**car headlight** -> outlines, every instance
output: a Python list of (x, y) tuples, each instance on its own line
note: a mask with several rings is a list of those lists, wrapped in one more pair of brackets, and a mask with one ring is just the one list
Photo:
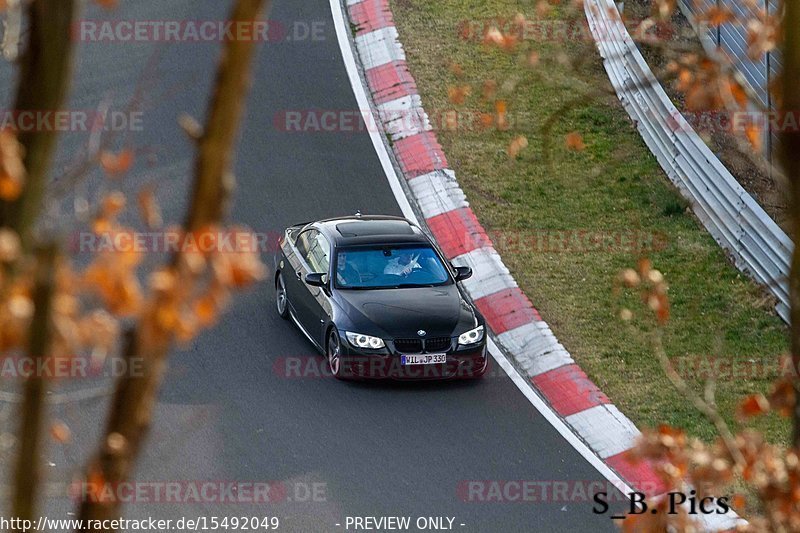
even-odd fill
[(479, 342), (483, 339), (484, 335), (484, 327), (485, 326), (481, 325), (460, 335), (458, 339), (458, 345), (470, 345)]
[(385, 345), (384, 341), (380, 338), (372, 336), (356, 333), (346, 332), (346, 337), (350, 344), (357, 348), (374, 349), (379, 349), (384, 347)]

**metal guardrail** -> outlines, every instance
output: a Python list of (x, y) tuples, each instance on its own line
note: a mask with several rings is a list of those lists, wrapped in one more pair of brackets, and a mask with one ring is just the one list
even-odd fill
[[(768, 89), (778, 77), (782, 67), (780, 51), (776, 49), (762, 54), (757, 58), (748, 57), (747, 33), (742, 21), (748, 20), (767, 10), (772, 14), (776, 13), (778, 6), (776, 0), (755, 0), (751, 3), (741, 0), (678, 0), (678, 7), (693, 27), (707, 51), (714, 53), (721, 51), (731, 60), (733, 65), (740, 74), (743, 82), (747, 85), (758, 102), (756, 107), (775, 112), (775, 103)], [(712, 27), (697, 21), (696, 16), (713, 8), (726, 8), (736, 16), (737, 20)], [(764, 156), (771, 166), (774, 159), (774, 149), (778, 144), (778, 132), (774, 130), (772, 122), (765, 119), (763, 135)]]
[(788, 272), (793, 243), (787, 235), (736, 181), (675, 107), (652, 72), (622, 23), (613, 0), (586, 0), (584, 4), (588, 22), (611, 82), (622, 104), (635, 124), (643, 139), (669, 178), (690, 202), (694, 212), (718, 244), (729, 252), (736, 266), (767, 287), (778, 299), (776, 310), (785, 321), (789, 320)]
[[(714, 48), (718, 47), (726, 53), (753, 91), (762, 106), (769, 108), (772, 104), (768, 89), (770, 83), (778, 74), (777, 70), (780, 66), (780, 56), (778, 50), (766, 53), (755, 59), (748, 56), (747, 45), (747, 31), (741, 21), (750, 19), (762, 11), (768, 10), (773, 14), (777, 8), (774, 0), (755, 0), (751, 3), (740, 0), (681, 0), (677, 3), (681, 11), (699, 32), (704, 32), (708, 40)], [(729, 10), (739, 19), (733, 22), (722, 23), (717, 27), (702, 26), (695, 23), (694, 17), (712, 8), (724, 8)]]

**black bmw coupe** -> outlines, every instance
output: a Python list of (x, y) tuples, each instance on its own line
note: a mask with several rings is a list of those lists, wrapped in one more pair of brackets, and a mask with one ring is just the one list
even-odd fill
[(276, 308), (281, 317), (292, 320), (312, 343), (326, 356), (333, 376), (342, 379), (444, 379), (481, 377), (487, 368), (485, 320), (464, 295), (458, 282), (473, 275), (469, 267), (450, 265), (438, 248), (415, 224), (403, 218), (386, 216), (365, 216), (358, 215), (299, 224), (287, 228), (280, 240), (280, 248), (275, 258)]

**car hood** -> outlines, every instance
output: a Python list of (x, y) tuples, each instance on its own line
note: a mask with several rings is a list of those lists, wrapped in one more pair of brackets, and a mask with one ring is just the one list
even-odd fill
[(339, 291), (343, 308), (352, 322), (353, 329), (360, 333), (393, 338), (418, 337), (417, 330), (425, 330), (428, 337), (460, 334), (474, 326), (476, 319), (472, 306), (465, 301), (455, 284), (436, 287)]

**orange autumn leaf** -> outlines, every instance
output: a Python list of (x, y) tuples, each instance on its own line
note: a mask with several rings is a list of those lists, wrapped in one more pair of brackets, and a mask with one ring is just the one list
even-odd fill
[(744, 125), (744, 133), (746, 138), (751, 146), (755, 152), (760, 152), (762, 147), (762, 134), (760, 128), (756, 124), (751, 123)]
[(671, 17), (675, 10), (677, 4), (676, 0), (655, 0), (653, 8), (658, 17), (663, 20), (667, 20)]
[(168, 305), (162, 304), (156, 309), (155, 316), (155, 320), (159, 327), (164, 330), (167, 331), (175, 330), (178, 326), (180, 321), (180, 315), (175, 305)]
[(17, 140), (15, 133), (10, 128), (0, 130), (0, 199), (11, 201), (17, 199), (21, 192), (25, 177), (25, 170), (23, 162), (23, 148)]
[(754, 18), (747, 21), (747, 54), (749, 58), (755, 61), (759, 60), (762, 55), (775, 49), (780, 39), (781, 31), (781, 23), (780, 18), (773, 16), (768, 16), (760, 20)]
[(512, 140), (507, 149), (507, 153), (510, 158), (515, 158), (520, 154), (521, 150), (528, 146), (528, 141), (526, 137), (522, 136), (517, 136)]
[(175, 327), (174, 332), (179, 342), (186, 343), (196, 336), (198, 332), (198, 327), (199, 325), (196, 319), (192, 316), (188, 314), (181, 314)]
[(714, 28), (731, 21), (735, 18), (733, 13), (728, 8), (719, 6), (710, 6), (698, 19), (706, 22), (708, 26)]
[(694, 75), (690, 70), (686, 68), (682, 68), (679, 72), (677, 79), (677, 83), (676, 88), (681, 91), (686, 91), (690, 89), (691, 85), (694, 80)]
[(160, 207), (155, 196), (153, 187), (147, 187), (140, 191), (138, 198), (138, 203), (140, 214), (145, 223), (149, 229), (157, 228), (161, 226), (163, 222)]
[(60, 421), (55, 421), (51, 427), (51, 435), (54, 440), (60, 443), (64, 444), (69, 442), (71, 438), (71, 431), (67, 425)]
[(487, 113), (481, 113), (479, 117), (479, 124), (482, 129), (487, 129), (491, 127), (494, 123), (495, 119), (494, 115)]
[(104, 197), (101, 204), (101, 212), (103, 217), (112, 218), (119, 214), (124, 208), (127, 201), (124, 193), (117, 191), (113, 191)]
[(739, 406), (737, 412), (740, 418), (752, 417), (766, 413), (770, 408), (768, 400), (761, 394), (751, 394), (742, 401)]
[(217, 317), (217, 307), (216, 302), (212, 295), (205, 295), (196, 301), (194, 305), (194, 311), (197, 318), (198, 325), (201, 327), (207, 327), (213, 324)]
[(454, 86), (448, 87), (448, 97), (451, 102), (457, 105), (461, 105), (464, 104), (466, 99), (469, 95), (471, 91), (470, 87), (467, 85), (463, 85), (461, 86)]
[(86, 480), (85, 486), (86, 496), (92, 501), (101, 501), (104, 487), (106, 483), (105, 477), (99, 468), (91, 467)]
[(446, 131), (456, 131), (458, 128), (458, 113), (454, 110), (450, 110), (443, 113), (441, 118), (442, 128)]
[(731, 506), (736, 509), (743, 509), (746, 504), (746, 498), (742, 493), (737, 493), (732, 496), (731, 501)]
[(580, 133), (576, 132), (571, 132), (566, 135), (565, 140), (565, 144), (567, 148), (576, 151), (581, 151), (585, 150), (586, 146)]
[(641, 280), (639, 275), (633, 268), (628, 268), (623, 270), (620, 276), (620, 279), (624, 286), (629, 288), (636, 287), (640, 284)]
[(483, 40), (484, 44), (493, 44), (499, 46), (504, 46), (505, 39), (502, 33), (499, 29), (495, 27), (491, 27), (485, 32)]
[(734, 80), (730, 79), (725, 81), (725, 85), (736, 103), (738, 105), (743, 108), (747, 105), (748, 101), (748, 97), (746, 92), (744, 88), (741, 84)]
[(110, 220), (103, 217), (99, 217), (93, 221), (92, 226), (92, 230), (94, 233), (99, 235), (108, 234), (112, 232), (114, 226)]
[(18, 234), (11, 230), (6, 228), (0, 228), (0, 263), (8, 263), (15, 260), (20, 256), (21, 244)]
[(232, 286), (238, 288), (243, 288), (248, 286), (257, 281), (264, 279), (266, 272), (266, 268), (257, 255), (258, 254), (236, 254), (234, 259), (230, 265), (230, 270)]
[(647, 258), (642, 258), (638, 261), (637, 265), (639, 273), (643, 278), (647, 277), (649, 273), (652, 268), (652, 262)]
[(475, 37), (473, 28), (471, 24), (467, 21), (459, 24), (457, 29), (458, 35), (460, 39), (466, 41), (471, 40)]
[(791, 379), (785, 378), (778, 381), (774, 386), (769, 396), (768, 402), (770, 406), (782, 416), (787, 417), (791, 416), (795, 403), (795, 390)]
[(508, 34), (504, 34), (496, 27), (491, 27), (484, 33), (483, 43), (486, 45), (492, 45), (497, 46), (506, 50), (510, 50), (514, 48), (517, 43), (517, 39), (515, 36)]
[(456, 77), (459, 78), (463, 78), (464, 74), (463, 68), (457, 63), (451, 63), (449, 69), (452, 74)]
[(531, 67), (535, 67), (539, 65), (540, 61), (540, 53), (534, 50), (529, 53), (528, 58), (528, 65)]
[(658, 439), (661, 444), (666, 447), (683, 446), (686, 442), (686, 434), (684, 430), (665, 424), (660, 424), (658, 428)]
[(544, 0), (540, 0), (535, 7), (536, 14), (538, 18), (543, 18), (547, 17), (550, 13), (552, 8), (548, 2)]
[(117, 154), (107, 151), (102, 152), (100, 156), (100, 163), (105, 172), (110, 176), (118, 176), (127, 172), (132, 166), (134, 159), (134, 155), (132, 149), (125, 149)]
[(665, 324), (669, 321), (670, 315), (670, 307), (668, 297), (664, 294), (656, 294), (655, 297), (658, 304), (655, 310), (657, 320), (661, 325)]
[(486, 100), (491, 100), (495, 97), (497, 90), (497, 82), (493, 80), (485, 80), (482, 85), (482, 98)]
[[(136, 313), (139, 309), (143, 299), (137, 277), (132, 270), (131, 259), (138, 259), (138, 254), (123, 254), (112, 252), (112, 255), (91, 264), (84, 273), (84, 284), (94, 292), (102, 299), (109, 311), (120, 316), (128, 316)], [(128, 259), (127, 256), (136, 256)]]
[(499, 130), (507, 130), (509, 126), (507, 115), (507, 104), (505, 100), (498, 100), (495, 102), (496, 118), (496, 125)]

